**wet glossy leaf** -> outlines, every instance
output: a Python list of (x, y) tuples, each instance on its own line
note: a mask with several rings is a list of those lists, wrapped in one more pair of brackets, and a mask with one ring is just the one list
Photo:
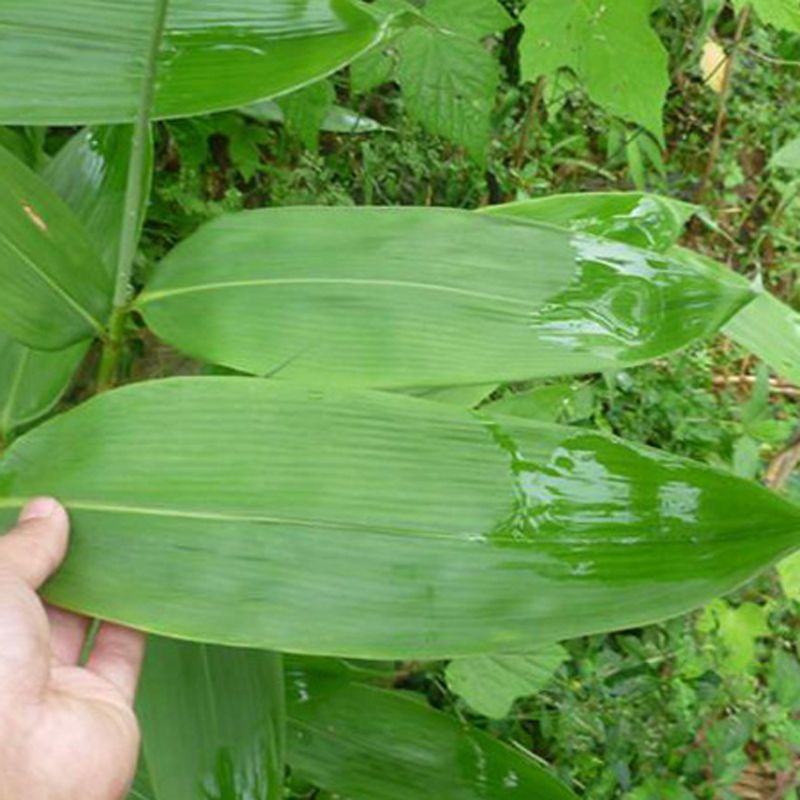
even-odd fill
[(545, 222), (583, 232), (605, 237), (647, 249), (663, 252), (676, 243), (682, 234), (686, 223), (697, 210), (696, 206), (671, 198), (639, 192), (609, 192), (601, 193), (559, 194), (501, 205), (486, 207), (481, 213)]
[(193, 798), (277, 800), (283, 796), (285, 704), (282, 660), (278, 654), (257, 650), (236, 649), (151, 637), (137, 703), (137, 712), (141, 720), (145, 761), (155, 800), (186, 800)]
[[(114, 275), (116, 270), (133, 138), (133, 126), (121, 126), (86, 128), (72, 137), (43, 170), (42, 176), (46, 181), (70, 207), (83, 224), (96, 249), (102, 256), (110, 275)], [(153, 150), (152, 141), (149, 136), (145, 146), (145, 165), (142, 171), (142, 191), (143, 203), (139, 213), (139, 229), (143, 223), (152, 174)]]
[[(687, 249), (673, 246), (680, 236), (685, 224), (696, 210), (695, 206), (668, 198), (638, 193), (598, 193), (581, 195), (560, 195), (487, 208), (483, 213), (543, 221), (662, 251), (687, 266), (695, 266), (704, 272), (711, 271), (744, 289), (751, 283), (725, 266)], [(800, 314), (767, 292), (762, 290), (725, 325), (724, 331), (740, 344), (770, 364), (778, 373), (795, 382), (800, 382)]]
[(389, 691), (357, 683), (350, 683), (338, 677), (296, 669), (288, 671), (289, 707), (289, 760), (294, 771), (345, 800), (404, 800), (427, 797), (454, 800), (497, 800), (508, 798), (531, 800), (570, 800), (576, 797), (539, 763), (478, 730), (464, 726), (455, 719), (426, 706), (423, 698), (406, 692)]
[(0, 530), (10, 525), (26, 498), (48, 491), (66, 502), (73, 520), (70, 555), (45, 593), (53, 602), (85, 613), (184, 638), (304, 653), (372, 658), (441, 657), (525, 650), (541, 642), (645, 623), (687, 611), (735, 587), (800, 544), (800, 511), (772, 492), (701, 465), (586, 431), (499, 417), (494, 420), (455, 407), (391, 394), (298, 388), (278, 381), (232, 377), (175, 379), (138, 384), (101, 395), (15, 441), (0, 462)]
[[(389, 129), (375, 120), (350, 109), (335, 104), (328, 111), (322, 121), (320, 127), (322, 131), (341, 134), (363, 134)], [(283, 123), (285, 118), (280, 105), (274, 101), (267, 100), (244, 107), (240, 110), (246, 115), (263, 122), (270, 122)]]
[[(766, 362), (780, 375), (793, 382), (800, 382), (800, 314), (762, 288), (750, 303), (746, 305), (724, 326), (723, 331), (740, 345)], [(683, 248), (674, 248), (671, 255), (688, 265), (695, 265), (700, 269), (714, 269), (721, 275), (726, 273), (743, 288), (750, 283), (743, 276), (735, 274), (726, 266), (710, 260), (699, 254)]]
[(734, 0), (734, 6), (739, 12), (747, 5), (752, 5), (763, 22), (789, 31), (800, 32), (800, 7), (795, 0)]
[(702, 276), (695, 265), (683, 266), (667, 258), (619, 243), (544, 225), (446, 209), (314, 208), (267, 209), (221, 218), (180, 244), (162, 263), (137, 304), (153, 330), (167, 342), (199, 358), (256, 374), (277, 374), (315, 384), (339, 384), (393, 388), (486, 383), (603, 370), (646, 361), (716, 331), (749, 297), (749, 289), (711, 268)]
[(3, 301), (0, 305), (0, 328), (21, 343), (41, 349), (61, 349), (91, 336), (102, 329), (111, 303), (111, 281), (84, 228), (71, 210), (42, 180), (6, 151), (0, 147), (0, 282), (3, 287)]
[(517, 698), (532, 695), (539, 692), (551, 681), (556, 670), (568, 657), (567, 651), (558, 644), (544, 645), (533, 652), (517, 655), (482, 656), (452, 660), (445, 671), (448, 688), (460, 696), (477, 712), (494, 719), (501, 719), (506, 716)]
[(667, 51), (650, 25), (651, 0), (535, 0), (527, 5), (521, 16), (526, 31), (520, 46), (522, 78), (533, 82), (541, 76), (553, 76), (560, 68), (568, 68), (577, 74), (592, 99), (610, 113), (639, 124), (663, 140), (662, 109), (670, 82)]
[[(234, 107), (292, 90), (336, 70), (380, 39), (383, 31), (363, 6), (344, 0), (170, 0), (163, 37), (157, 37), (157, 86), (154, 117), (158, 118), (183, 116)], [(122, 3), (111, 0), (5, 0), (0, 11), (0, 70), (4, 77), (4, 89), (0, 103), (0, 121), (17, 124), (69, 124), (127, 122), (135, 119), (155, 27), (157, 3), (141, 1)]]

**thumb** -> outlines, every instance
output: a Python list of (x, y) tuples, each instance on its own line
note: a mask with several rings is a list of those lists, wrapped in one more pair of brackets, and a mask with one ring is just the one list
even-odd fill
[[(39, 498), (32, 501), (23, 509), (16, 527), (0, 538), (0, 694), (19, 701), (36, 696), (46, 684), (49, 673), (50, 653), (50, 632), (46, 613), (36, 591), (55, 570), (65, 556), (68, 534), (68, 517), (63, 507), (52, 498)], [(10, 701), (6, 699), (3, 704), (7, 706)]]
[(0, 536), (0, 572), (8, 577), (17, 577), (33, 590), (37, 590), (58, 567), (66, 554), (69, 526), (67, 512), (54, 498), (42, 497), (31, 501), (22, 509), (17, 526), (4, 536)]

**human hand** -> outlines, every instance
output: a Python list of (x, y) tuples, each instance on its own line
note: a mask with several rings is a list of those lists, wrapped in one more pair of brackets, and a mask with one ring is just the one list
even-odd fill
[(140, 738), (139, 729), (132, 707), (144, 650), (144, 635), (112, 624), (102, 624), (86, 667), (77, 664), (90, 623), (87, 618), (45, 605), (35, 593), (60, 564), (66, 553), (69, 529), (68, 513), (55, 500), (39, 497), (22, 510), (18, 526), (0, 539), (0, 800), (118, 800), (124, 797), (136, 767)]

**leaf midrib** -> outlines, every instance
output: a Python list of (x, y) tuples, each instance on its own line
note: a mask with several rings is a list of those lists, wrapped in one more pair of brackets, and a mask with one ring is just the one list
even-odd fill
[(533, 303), (517, 298), (449, 286), (410, 281), (394, 280), (343, 278), (267, 278), (200, 284), (172, 289), (157, 290), (143, 293), (136, 301), (136, 306), (140, 308), (150, 303), (176, 296), (209, 291), (266, 286), (305, 285), (325, 285), (370, 286), (386, 288), (406, 288), (449, 293), (486, 300), (503, 302), (531, 309)]
[[(526, 545), (534, 548), (540, 544), (555, 544), (573, 546), (592, 544), (597, 546), (618, 544), (627, 548), (631, 547), (630, 536), (577, 537), (579, 536), (530, 538), (524, 541), (513, 536), (503, 536), (491, 532), (485, 535), (474, 533), (473, 538), (456, 533), (441, 533), (421, 529), (417, 527), (407, 528), (373, 525), (356, 521), (334, 521), (262, 514), (244, 514), (204, 511), (194, 511), (147, 506), (129, 506), (62, 499), (63, 504), (69, 509), (94, 513), (150, 516), (192, 520), (306, 526), (344, 532), (355, 530), (368, 531), (374, 536), (454, 542), (479, 546), (490, 544)], [(642, 540), (638, 546), (690, 545), (696, 547), (696, 534), (687, 534), (685, 538), (667, 540), (659, 539)], [(0, 497), (0, 510), (22, 508), (29, 498)], [(745, 533), (735, 537), (709, 537), (708, 542), (748, 542), (751, 537)], [(761, 539), (767, 535), (790, 530), (788, 526), (762, 531)]]

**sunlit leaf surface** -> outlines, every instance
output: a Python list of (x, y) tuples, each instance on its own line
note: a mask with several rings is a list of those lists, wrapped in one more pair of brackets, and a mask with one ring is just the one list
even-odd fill
[(499, 417), (495, 419), (444, 404), (380, 393), (307, 389), (254, 378), (187, 378), (139, 384), (104, 394), (15, 441), (0, 462), (0, 528), (10, 524), (26, 498), (48, 492), (67, 503), (74, 525), (69, 558), (45, 592), (52, 601), (83, 612), (180, 637), (288, 651), (372, 658), (431, 657), (523, 651), (536, 643), (644, 623), (686, 611), (738, 585), (799, 545), (800, 511), (766, 489), (694, 463), (588, 431)]
[(418, 208), (314, 208), (265, 209), (221, 218), (180, 244), (160, 265), (137, 304), (152, 329), (167, 342), (198, 358), (256, 374), (274, 374), (308, 383), (393, 388), (487, 383), (604, 370), (644, 362), (716, 331), (750, 296), (750, 289), (712, 268), (702, 272), (664, 256), (619, 242), (528, 221), (502, 219), (464, 211)]

